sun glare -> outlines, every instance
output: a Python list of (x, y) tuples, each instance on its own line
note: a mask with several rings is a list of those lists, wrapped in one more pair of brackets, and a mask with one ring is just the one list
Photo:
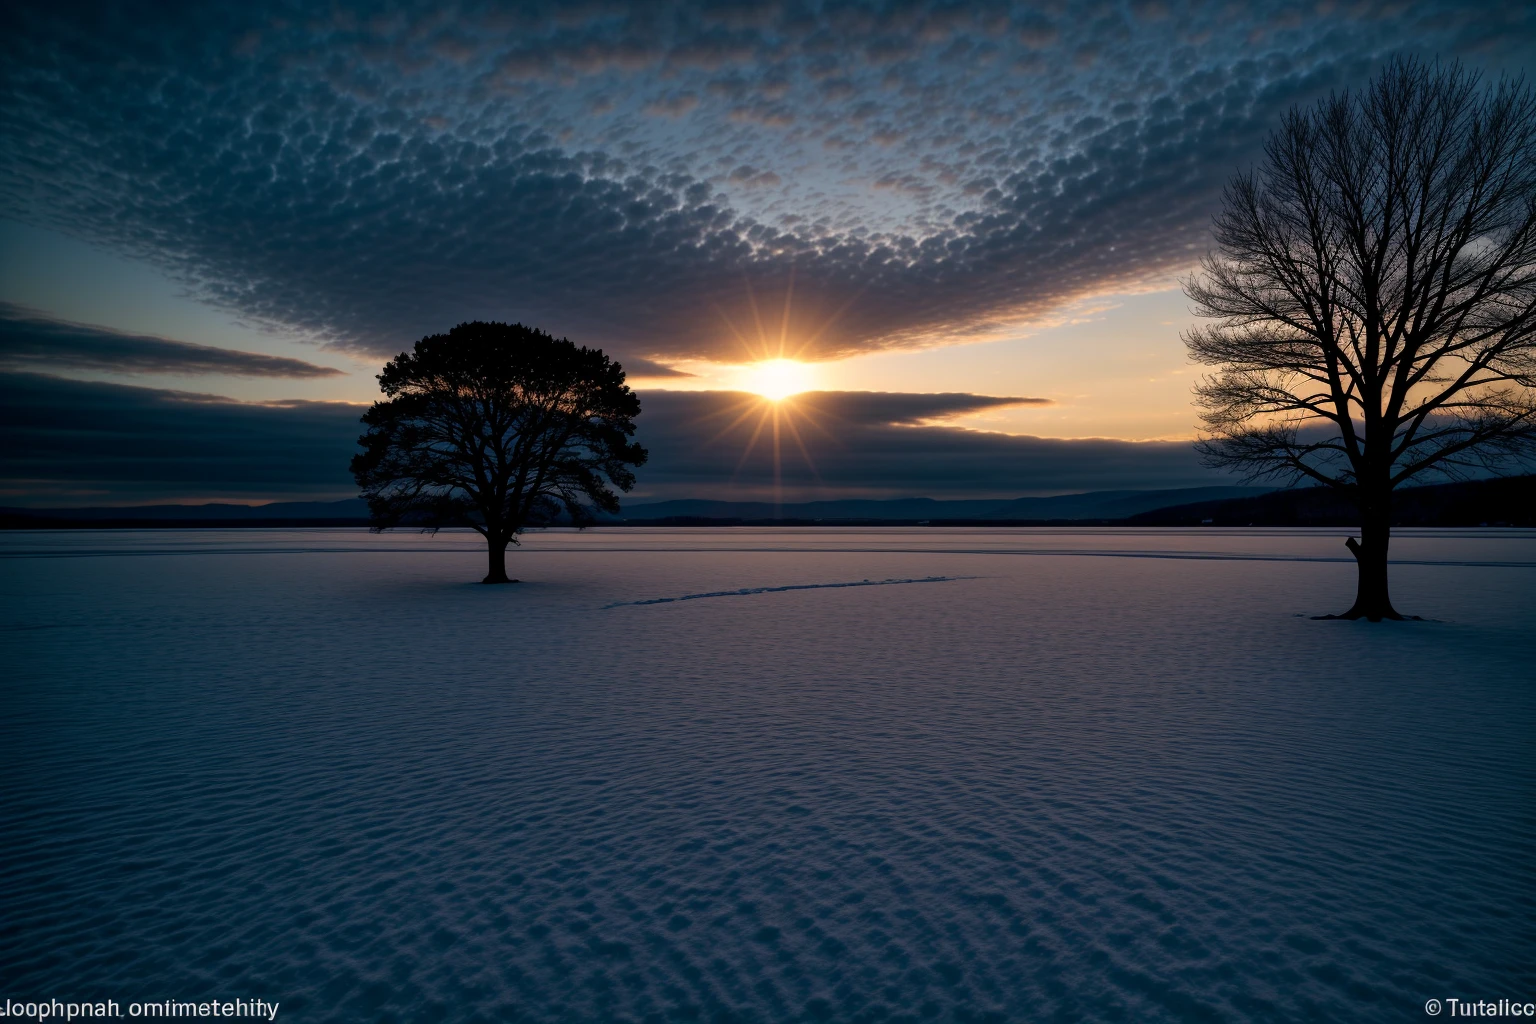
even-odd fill
[(812, 389), (815, 385), (815, 373), (812, 365), (789, 359), (772, 359), (755, 363), (745, 368), (742, 377), (741, 387), (773, 401), (778, 401), (798, 393)]

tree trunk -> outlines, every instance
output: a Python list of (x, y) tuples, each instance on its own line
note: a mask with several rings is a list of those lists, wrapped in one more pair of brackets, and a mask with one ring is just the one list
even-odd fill
[(505, 557), (508, 540), (491, 535), (487, 535), (488, 551), (488, 573), (481, 582), (485, 584), (495, 584), (517, 582), (508, 578), (505, 567)]
[(1398, 620), (1405, 618), (1392, 607), (1389, 595), (1388, 566), (1388, 553), (1390, 538), (1391, 492), (1389, 487), (1377, 487), (1368, 492), (1362, 489), (1360, 496), (1361, 530), (1359, 539), (1349, 538), (1345, 543), (1356, 559), (1358, 571), (1357, 597), (1352, 607), (1338, 618), (1349, 619), (1365, 618), (1375, 623), (1383, 619)]

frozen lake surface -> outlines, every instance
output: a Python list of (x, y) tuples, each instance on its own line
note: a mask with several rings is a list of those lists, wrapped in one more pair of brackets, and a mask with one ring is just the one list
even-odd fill
[(631, 529), (530, 535), (508, 558), (517, 587), (485, 588), (479, 538), (334, 530), (0, 533), (5, 673), (0, 721), (0, 999), (267, 999), (287, 1021), (1168, 1021), (1423, 1020), (1426, 999), (1536, 998), (1536, 532), (1408, 530), (1395, 538), (1394, 599), (1415, 624), (1311, 621), (1350, 604), (1353, 568), (1339, 531)]

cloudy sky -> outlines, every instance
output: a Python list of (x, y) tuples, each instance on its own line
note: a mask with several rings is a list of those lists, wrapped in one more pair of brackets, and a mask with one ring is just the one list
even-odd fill
[[(1191, 368), (1178, 337), (1191, 320), (1177, 284), (1204, 251), (1224, 180), (1252, 161), (1286, 108), (1362, 82), (1394, 53), (1457, 59), (1490, 76), (1524, 71), (1536, 49), (1536, 21), (1527, 5), (1472, 3), (859, 3), (565, 3), (548, 4), (6, 5), (0, 32), (0, 504), (50, 504), (349, 496), (346, 460), (380, 363), (422, 336), (474, 318), (522, 321), (617, 354), (643, 396), (642, 438), (654, 451), (636, 497), (761, 497), (778, 482), (788, 497), (1024, 495), (1096, 488), (1185, 486), (1214, 482), (1192, 457)], [(763, 384), (751, 364), (780, 356), (809, 363), (797, 383), (816, 392), (771, 407), (747, 393)], [(777, 411), (781, 464), (762, 456)]]

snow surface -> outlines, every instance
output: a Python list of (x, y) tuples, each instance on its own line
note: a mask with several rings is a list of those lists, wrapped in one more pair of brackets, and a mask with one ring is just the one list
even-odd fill
[(1313, 622), (1353, 597), (1345, 531), (614, 529), (533, 534), (508, 559), (519, 586), (483, 588), (479, 538), (335, 530), (17, 532), (0, 535), (4, 700), (0, 722), (0, 999), (268, 999), (287, 1021), (1421, 1020), (1425, 999), (1536, 997), (1536, 531), (1406, 531), (1395, 539), (1394, 599), (1420, 623)]

